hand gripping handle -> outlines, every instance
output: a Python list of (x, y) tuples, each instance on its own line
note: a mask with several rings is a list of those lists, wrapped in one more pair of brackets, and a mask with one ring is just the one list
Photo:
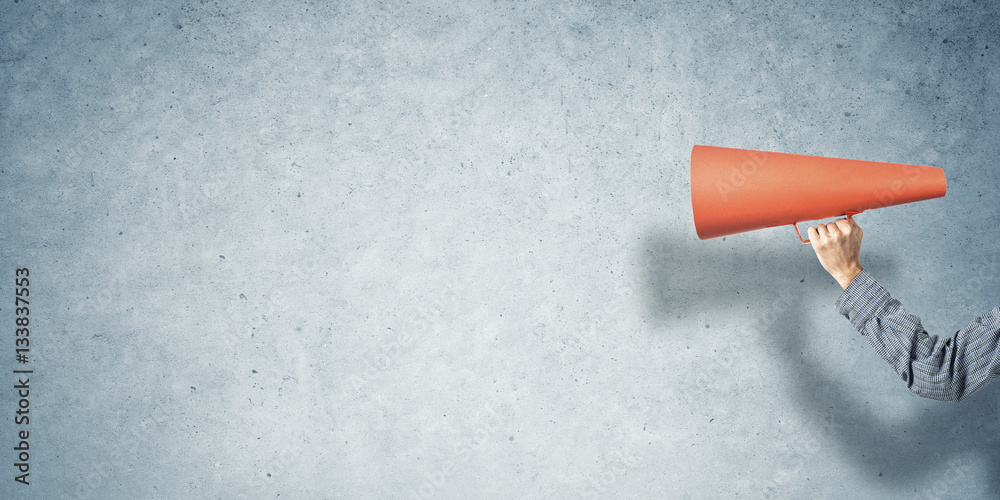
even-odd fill
[[(808, 239), (803, 240), (800, 233), (796, 223), (792, 223), (792, 224), (796, 231), (797, 236), (801, 243), (806, 244), (810, 243), (812, 240)], [(854, 215), (861, 213), (861, 211), (846, 211), (845, 215), (848, 219)]]

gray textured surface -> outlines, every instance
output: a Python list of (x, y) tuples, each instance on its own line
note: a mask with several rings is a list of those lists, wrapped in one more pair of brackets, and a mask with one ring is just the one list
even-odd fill
[[(956, 405), (916, 398), (832, 306), (841, 290), (787, 226), (702, 242), (694, 236), (687, 179), (690, 148), (696, 143), (943, 167), (949, 177), (947, 198), (864, 213), (862, 263), (935, 334), (947, 336), (997, 304), (998, 150), (998, 11), (990, 2), (867, 2), (849, 10), (837, 2), (579, 2), (181, 2), (3, 1), (0, 17), (0, 168), (4, 399), (2, 498), (11, 498), (667, 498), (966, 498), (1000, 494), (997, 386)], [(32, 486), (13, 483), (13, 269), (26, 265), (32, 270)]]

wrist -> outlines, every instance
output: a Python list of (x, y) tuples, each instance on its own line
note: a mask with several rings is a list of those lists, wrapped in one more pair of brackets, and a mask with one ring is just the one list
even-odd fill
[(860, 264), (857, 264), (835, 278), (844, 290), (846, 290), (850, 284), (864, 269)]

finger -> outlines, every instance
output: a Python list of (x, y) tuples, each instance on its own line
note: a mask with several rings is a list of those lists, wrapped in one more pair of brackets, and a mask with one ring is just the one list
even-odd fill
[(818, 251), (819, 246), (821, 243), (822, 239), (819, 234), (817, 228), (811, 226), (807, 228), (808, 240), (815, 251)]

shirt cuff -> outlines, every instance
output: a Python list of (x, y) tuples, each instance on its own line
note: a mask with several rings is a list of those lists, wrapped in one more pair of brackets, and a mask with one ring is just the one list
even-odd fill
[(888, 292), (864, 269), (847, 287), (836, 303), (836, 308), (840, 314), (846, 317), (859, 332), (863, 332), (863, 327), (876, 313), (884, 308), (890, 298)]

